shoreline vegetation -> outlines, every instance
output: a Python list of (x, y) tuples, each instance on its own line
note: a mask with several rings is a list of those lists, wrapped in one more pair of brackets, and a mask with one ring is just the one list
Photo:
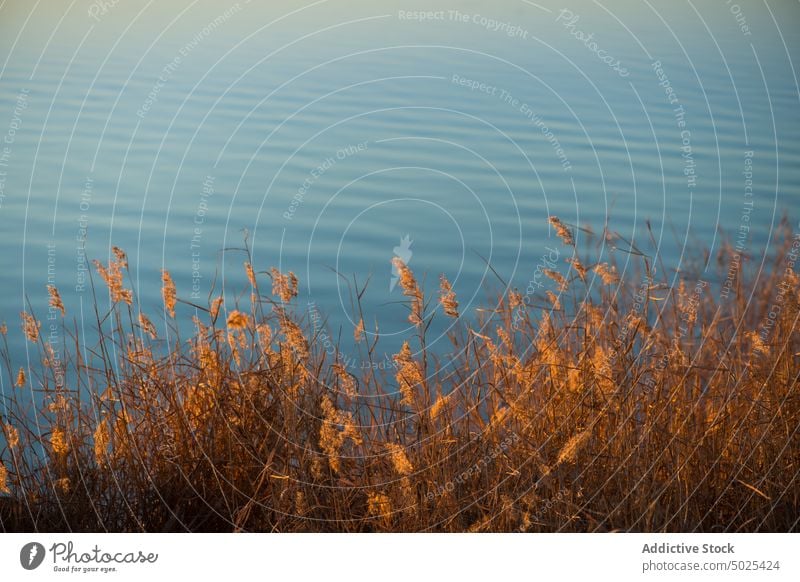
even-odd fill
[[(249, 296), (235, 302), (213, 294), (205, 307), (191, 304), (195, 335), (181, 338), (177, 321), (189, 316), (168, 271), (163, 271), (164, 333), (136, 306), (124, 251), (115, 247), (107, 265), (95, 261), (95, 292), (109, 292), (112, 310), (103, 313), (95, 300), (97, 344), (87, 348), (67, 323), (69, 317), (56, 287), (48, 288), (50, 307), (59, 311), (72, 342), (57, 361), (32, 310), (22, 313), (22, 332), (39, 351), (39, 364), (28, 371), (12, 361), (5, 340), (0, 362), (12, 388), (5, 391), (0, 442), (0, 531), (22, 531), (517, 532), (656, 531), (798, 532), (800, 516), (800, 324), (800, 279), (795, 272), (800, 236), (782, 222), (768, 260), (756, 271), (728, 244), (706, 261), (727, 292), (689, 273), (668, 271), (629, 244), (624, 259), (639, 265), (620, 272), (614, 256), (603, 262), (576, 248), (576, 228), (550, 217), (565, 252), (542, 270), (551, 290), (508, 291), (492, 303), (465, 311), (445, 274), (434, 292), (421, 289), (412, 270), (397, 258), (395, 264), (414, 333), (392, 357), (392, 367), (366, 366), (355, 374), (319, 345), (319, 325), (295, 305), (300, 283), (294, 275), (243, 264), (250, 282)], [(430, 317), (449, 317), (452, 354), (445, 362), (425, 343)], [(362, 361), (376, 361), (380, 330), (362, 319), (352, 331)], [(621, 249), (625, 240), (608, 230), (597, 236), (582, 229), (588, 239)]]

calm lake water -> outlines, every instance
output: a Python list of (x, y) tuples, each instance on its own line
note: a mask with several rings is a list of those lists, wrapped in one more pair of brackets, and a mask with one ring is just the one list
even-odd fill
[[(800, 219), (800, 96), (797, 71), (800, 54), (800, 5), (796, 2), (566, 2), (387, 2), (383, 1), (253, 2), (11, 2), (0, 6), (0, 278), (0, 321), (8, 321), (15, 367), (33, 360), (16, 330), (26, 299), (44, 317), (48, 279), (62, 291), (70, 318), (90, 325), (92, 296), (86, 280), (85, 257), (107, 260), (111, 244), (127, 250), (134, 289), (144, 310), (156, 319), (162, 310), (160, 269), (170, 269), (182, 298), (205, 304), (213, 284), (225, 288), (228, 310), (247, 285), (241, 252), (222, 250), (242, 246), (247, 235), (257, 269), (293, 270), (302, 282), (297, 310), (324, 313), (331, 333), (348, 349), (354, 312), (347, 284), (370, 282), (363, 300), (364, 320), (378, 323), (389, 354), (410, 331), (389, 261), (400, 255), (433, 291), (442, 272), (453, 281), (464, 313), (471, 313), (499, 283), (486, 262), (508, 283), (524, 290), (549, 246), (562, 249), (546, 221), (549, 215), (600, 230), (604, 223), (645, 248), (649, 220), (665, 262), (676, 267), (704, 246), (719, 249), (721, 229), (734, 237), (741, 226), (749, 226), (748, 249), (757, 265), (782, 213)], [(445, 330), (441, 317), (432, 330), (435, 336)]]

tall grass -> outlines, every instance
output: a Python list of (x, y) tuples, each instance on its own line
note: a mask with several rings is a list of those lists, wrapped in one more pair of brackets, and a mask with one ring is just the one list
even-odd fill
[[(636, 256), (640, 266), (621, 275), (613, 257), (602, 262), (576, 249), (573, 228), (553, 218), (570, 260), (544, 273), (554, 281), (550, 291), (508, 292), (483, 308), (465, 311), (444, 274), (437, 293), (426, 294), (407, 265), (396, 263), (414, 334), (394, 356), (388, 371), (375, 364), (355, 373), (320, 345), (319, 326), (295, 306), (299, 283), (293, 273), (259, 272), (245, 262), (251, 296), (225, 311), (223, 297), (211, 296), (207, 305), (186, 307), (195, 314), (193, 337), (181, 337), (174, 319), (185, 314), (169, 273), (163, 272), (165, 338), (126, 287), (127, 257), (116, 247), (109, 263), (95, 265), (114, 303), (108, 313), (95, 309), (98, 344), (85, 349), (74, 330), (68, 355), (57, 362), (30, 309), (22, 315), (23, 333), (40, 348), (41, 364), (30, 377), (3, 351), (4, 372), (15, 387), (7, 397), (0, 454), (0, 529), (9, 530), (72, 531), (797, 531), (800, 518), (799, 290), (794, 265), (800, 241), (785, 225), (765, 269), (740, 268), (726, 292), (689, 274), (668, 272), (631, 247), (625, 257)], [(425, 341), (431, 317), (451, 318), (452, 355), (442, 361)], [(361, 320), (353, 331), (362, 360), (377, 363), (379, 335)], [(728, 277), (733, 250), (725, 246), (716, 260), (718, 282)], [(65, 312), (57, 289), (49, 289), (51, 306)], [(619, 236), (605, 232), (602, 238), (624, 248)]]

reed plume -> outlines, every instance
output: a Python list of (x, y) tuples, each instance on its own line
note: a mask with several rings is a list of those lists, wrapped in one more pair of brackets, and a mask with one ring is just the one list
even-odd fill
[(138, 319), (139, 323), (143, 331), (151, 337), (151, 339), (157, 339), (158, 335), (155, 326), (145, 314), (139, 312)]
[(272, 294), (279, 297), (283, 303), (289, 303), (292, 299), (298, 295), (298, 280), (294, 273), (283, 274), (275, 268), (271, 268), (272, 284)]
[(444, 275), (442, 274), (440, 278), (440, 303), (446, 315), (457, 319), (459, 316), (458, 308), (459, 304), (456, 299), (456, 295), (450, 283)]
[(575, 242), (571, 231), (557, 216), (550, 216), (549, 221), (556, 231), (557, 235), (561, 238), (564, 244), (568, 246), (575, 246)]
[(399, 274), (399, 282), (404, 295), (411, 299), (411, 311), (409, 317), (409, 322), (416, 326), (422, 325), (423, 319), (424, 297), (410, 268), (398, 257), (394, 257), (391, 261)]
[(50, 443), (52, 450), (55, 455), (65, 455), (68, 449), (67, 440), (63, 429), (56, 427), (52, 431), (50, 438)]
[(417, 387), (422, 385), (424, 380), (418, 363), (414, 361), (408, 342), (406, 340), (403, 344), (400, 352), (394, 356), (394, 360), (397, 366), (396, 378), (401, 396), (404, 403), (409, 406), (415, 405)]
[(250, 262), (245, 262), (244, 265), (248, 280), (253, 288), (257, 288), (257, 284), (255, 272)]
[(61, 312), (62, 316), (65, 315), (65, 307), (61, 297), (56, 287), (52, 285), (48, 285), (49, 301), (49, 306), (53, 309), (57, 310)]
[(227, 325), (231, 330), (243, 330), (248, 328), (250, 323), (248, 315), (237, 310), (233, 310), (228, 314)]
[(109, 291), (112, 302), (117, 303), (121, 302), (131, 306), (133, 296), (131, 290), (125, 288), (123, 282), (123, 269), (127, 266), (127, 262), (113, 259), (110, 259), (107, 267), (97, 260), (93, 261), (98, 273), (105, 283)]
[(170, 317), (175, 318), (175, 309), (177, 298), (177, 291), (173, 280), (169, 272), (165, 268), (162, 271), (162, 297), (165, 308)]
[(0, 461), (0, 493), (8, 494), (12, 493), (8, 485), (8, 472), (4, 464)]
[(4, 429), (5, 427), (5, 436), (7, 445), (10, 450), (15, 450), (19, 445), (19, 433), (17, 429), (11, 423), (6, 423)]
[(24, 334), (30, 343), (37, 343), (39, 339), (39, 332), (41, 325), (34, 317), (26, 312), (21, 312), (22, 326)]
[(392, 463), (395, 470), (401, 475), (410, 475), (414, 470), (413, 466), (408, 458), (404, 449), (402, 446), (396, 443), (387, 443), (387, 447), (389, 451)]

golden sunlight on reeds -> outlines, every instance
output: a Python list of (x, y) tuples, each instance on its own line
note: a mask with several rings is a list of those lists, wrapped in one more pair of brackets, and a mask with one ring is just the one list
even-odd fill
[[(384, 358), (387, 367), (353, 365), (319, 343), (319, 329), (297, 305), (300, 282), (294, 274), (244, 265), (251, 301), (225, 303), (222, 296), (208, 297), (208, 306), (183, 306), (169, 271), (161, 272), (164, 315), (141, 313), (129, 288), (126, 253), (115, 247), (108, 264), (95, 263), (110, 295), (112, 318), (97, 306), (98, 344), (86, 350), (76, 336), (58, 363), (39, 335), (41, 324), (31, 309), (22, 313), (22, 336), (41, 347), (40, 358), (14, 363), (6, 347), (0, 360), (11, 384), (31, 389), (8, 391), (0, 425), (0, 526), (7, 530), (90, 531), (796, 531), (800, 514), (800, 395), (800, 291), (794, 268), (800, 237), (784, 226), (766, 269), (757, 274), (743, 268), (727, 297), (710, 282), (684, 270), (672, 285), (673, 271), (653, 275), (652, 261), (643, 254), (637, 267), (576, 249), (576, 228), (552, 216), (550, 222), (566, 251), (559, 263), (545, 272), (548, 289), (510, 290), (481, 306), (460, 304), (446, 274), (440, 274), (438, 294), (431, 302), (413, 272), (398, 258), (395, 263), (413, 331)], [(358, 357), (372, 365), (379, 356), (377, 323), (368, 342), (360, 315), (352, 331)], [(450, 350), (428, 346), (428, 321), (448, 316)], [(716, 260), (718, 279), (726, 276), (731, 249), (725, 245)], [(52, 310), (66, 312), (56, 288), (43, 290)], [(180, 321), (192, 322), (190, 337), (177, 327)]]

